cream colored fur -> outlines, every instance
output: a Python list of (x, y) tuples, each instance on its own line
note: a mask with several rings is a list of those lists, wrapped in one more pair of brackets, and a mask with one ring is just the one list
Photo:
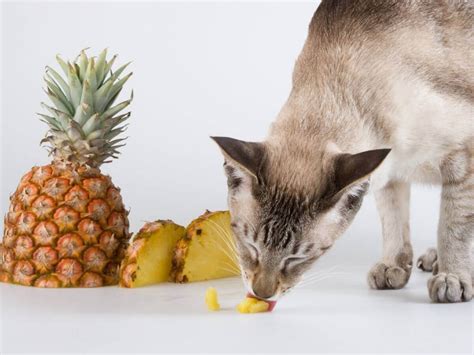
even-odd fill
[[(335, 151), (355, 153), (370, 149), (387, 147), (393, 150), (371, 177), (371, 185), (376, 194), (377, 206), (382, 219), (384, 252), (381, 261), (369, 272), (369, 285), (374, 288), (399, 288), (407, 283), (411, 269), (411, 250), (409, 230), (409, 191), (411, 183), (416, 182), (443, 185), (438, 242), (441, 275), (434, 276), (429, 285), (431, 298), (435, 301), (449, 302), (471, 299), (472, 293), (471, 280), (466, 281), (474, 266), (474, 261), (469, 260), (474, 233), (474, 30), (463, 23), (463, 17), (474, 18), (472, 7), (463, 14), (450, 13), (445, 23), (419, 18), (417, 2), (403, 2), (407, 5), (402, 10), (406, 21), (401, 25), (375, 33), (324, 39), (318, 29), (321, 25), (315, 15), (307, 41), (296, 65), (292, 93), (273, 126), (267, 139), (268, 145), (277, 151), (279, 169), (275, 169), (275, 179), (282, 181), (291, 180), (297, 190), (305, 186), (317, 186), (325, 177), (324, 161)], [(449, 87), (462, 77), (464, 91), (456, 93)], [(446, 78), (445, 87), (436, 87), (435, 82), (441, 73), (452, 78)], [(444, 7), (433, 11), (453, 10), (447, 0)], [(416, 67), (424, 67), (425, 71), (420, 75)], [(297, 174), (301, 179), (290, 179)], [(358, 26), (354, 25), (353, 31), (357, 32)]]
[[(263, 143), (257, 146), (253, 143), (218, 141), (228, 161), (243, 182), (229, 193), (229, 205), (237, 238), (243, 245), (250, 235), (243, 230), (247, 223), (256, 231), (253, 235), (260, 253), (258, 267), (245, 266), (249, 288), (271, 295), (280, 294), (299, 280), (302, 270), (284, 280), (275, 262), (293, 257), (291, 250), (274, 251), (261, 243), (261, 224), (275, 224), (274, 218), (265, 211), (267, 206), (254, 195), (258, 171), (250, 171), (260, 164), (259, 157), (264, 157), (265, 185), (285, 196), (292, 196), (310, 209), (313, 196), (324, 197), (328, 187), (334, 186), (335, 163), (342, 154), (389, 148), (391, 152), (371, 175), (358, 179), (339, 193), (340, 199), (311, 220), (299, 224), (300, 240), (316, 246), (307, 256), (313, 260), (322, 255), (347, 228), (358, 209), (350, 207), (353, 193), (369, 182), (375, 195), (383, 231), (383, 256), (370, 271), (368, 277), (369, 286), (376, 289), (403, 287), (409, 281), (413, 260), (410, 238), (409, 211), (410, 184), (415, 183), (442, 184), (442, 198), (439, 221), (437, 262), (439, 271), (428, 283), (430, 298), (436, 302), (455, 302), (471, 300), (474, 263), (470, 256), (474, 237), (474, 2), (458, 0), (433, 1), (381, 0), (327, 1), (321, 3), (309, 27), (308, 37), (294, 68), (292, 91)], [(419, 262), (432, 265), (432, 257)]]

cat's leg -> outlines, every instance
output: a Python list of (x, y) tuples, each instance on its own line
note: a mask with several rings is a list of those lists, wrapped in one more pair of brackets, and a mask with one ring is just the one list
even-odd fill
[(374, 289), (398, 289), (404, 287), (408, 281), (411, 273), (413, 254), (410, 239), (409, 216), (410, 190), (410, 185), (404, 182), (392, 181), (382, 189), (375, 192), (375, 196), (377, 207), (382, 223), (383, 245), (383, 253), (382, 260), (378, 263), (369, 271), (368, 278), (369, 286)]
[(438, 274), (429, 279), (428, 286), (430, 298), (435, 302), (453, 302), (470, 301), (473, 292), (471, 271), (472, 265), (471, 249), (474, 238), (474, 150), (466, 149), (450, 156), (441, 166), (441, 172), (443, 180), (442, 193), (438, 231)]
[(425, 253), (419, 257), (416, 264), (419, 269), (426, 272), (433, 272), (433, 274), (437, 274), (437, 252), (436, 248), (429, 248)]

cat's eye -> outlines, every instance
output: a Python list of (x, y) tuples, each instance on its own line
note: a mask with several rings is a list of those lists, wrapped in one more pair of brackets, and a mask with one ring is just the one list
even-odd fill
[(255, 267), (259, 265), (259, 254), (258, 250), (254, 245), (249, 243), (245, 243), (245, 246), (251, 255), (251, 258), (253, 266)]
[(284, 274), (287, 273), (289, 268), (296, 265), (300, 264), (306, 261), (308, 259), (304, 256), (294, 256), (286, 258), (283, 262), (283, 264), (280, 271)]

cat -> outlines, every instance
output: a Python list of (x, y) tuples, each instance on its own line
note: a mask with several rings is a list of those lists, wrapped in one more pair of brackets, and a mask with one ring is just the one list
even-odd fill
[(474, 236), (474, 2), (457, 0), (420, 1), (398, 0), (322, 0), (311, 21), (306, 41), (294, 67), (291, 92), (264, 142), (248, 142), (226, 137), (212, 137), (223, 152), (228, 183), (228, 201), (244, 282), (250, 292), (262, 299), (275, 300), (293, 288), (313, 263), (325, 253), (348, 227), (358, 211), (369, 186), (374, 192), (383, 232), (383, 256), (368, 273), (368, 283), (372, 289), (399, 289), (407, 284), (412, 270), (413, 254), (410, 239), (409, 214), (410, 183), (442, 184), (442, 196), (438, 233), (438, 250), (432, 250), (418, 261), (419, 268), (431, 270), (437, 262), (437, 271), (428, 282), (429, 297), (435, 302), (452, 302), (469, 301), (473, 295), (474, 261), (471, 252)]

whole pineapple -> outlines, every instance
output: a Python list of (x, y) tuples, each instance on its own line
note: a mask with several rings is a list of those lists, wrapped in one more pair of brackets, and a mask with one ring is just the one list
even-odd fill
[(21, 180), (17, 189), (10, 199), (11, 205), (5, 218), (3, 244), (0, 244), (0, 281), (39, 287), (94, 287), (118, 283), (118, 269), (129, 240), (128, 213), (123, 204), (120, 192), (108, 176), (102, 175), (100, 165), (117, 157), (119, 147), (123, 146), (124, 138), (117, 138), (125, 129), (124, 123), (130, 116), (130, 112), (120, 114), (130, 103), (132, 99), (113, 105), (132, 72), (120, 78), (127, 64), (114, 71), (112, 69), (116, 56), (109, 60), (105, 49), (97, 58), (88, 57), (83, 50), (73, 63), (66, 63), (58, 55), (57, 60), (65, 74), (65, 78), (52, 68), (46, 67), (46, 92), (52, 103), (52, 107), (42, 103), (48, 114), (38, 114), (49, 127), (48, 135), (41, 142), (47, 144), (53, 159), (50, 165), (32, 168)]

